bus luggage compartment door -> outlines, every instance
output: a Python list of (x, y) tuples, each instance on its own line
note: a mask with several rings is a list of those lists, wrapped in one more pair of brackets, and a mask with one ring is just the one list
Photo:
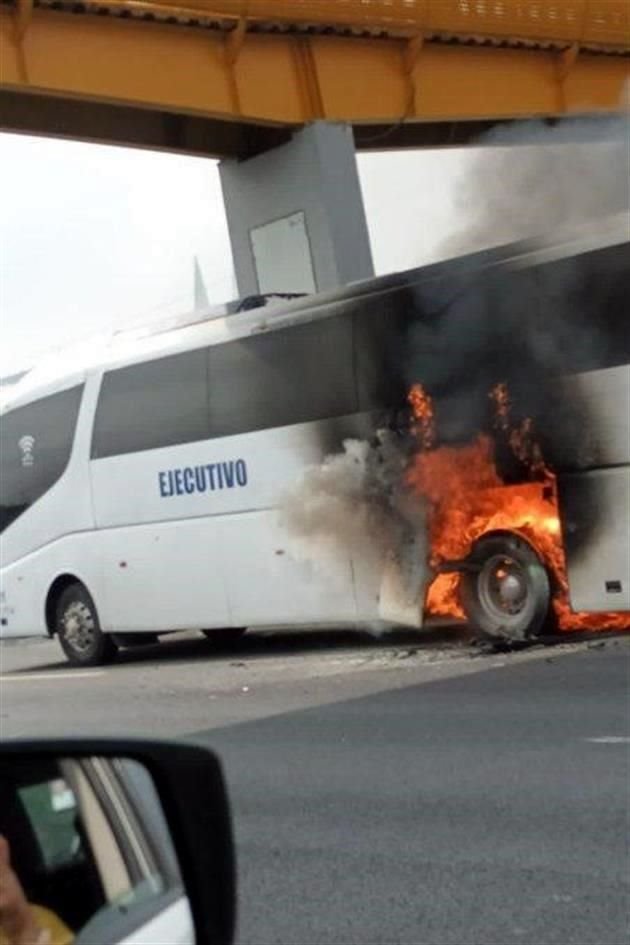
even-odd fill
[(558, 493), (567, 566), (570, 601), (573, 611), (610, 612), (630, 611), (630, 465), (617, 466), (561, 475), (558, 480)]

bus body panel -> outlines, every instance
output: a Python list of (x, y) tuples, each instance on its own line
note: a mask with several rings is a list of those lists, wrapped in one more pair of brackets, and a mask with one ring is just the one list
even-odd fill
[(630, 363), (566, 376), (559, 380), (557, 392), (560, 411), (563, 403), (569, 403), (578, 395), (584, 407), (584, 413), (589, 419), (588, 426), (580, 430), (575, 437), (565, 439), (563, 452), (557, 456), (557, 463), (563, 470), (574, 471), (583, 468), (599, 468), (630, 463)]
[[(559, 478), (559, 496), (566, 554), (570, 602), (574, 611), (607, 612), (630, 611), (630, 465), (565, 474)], [(586, 541), (583, 534), (591, 531)], [(596, 522), (596, 528), (592, 530), (592, 522)]]
[(630, 363), (610, 368), (590, 372), (579, 375), (580, 394), (587, 400), (592, 428), (588, 431), (594, 455), (588, 459), (594, 467), (611, 465), (630, 464)]
[(0, 637), (45, 636), (48, 632), (46, 621), (46, 602), (50, 590), (57, 578), (71, 576), (82, 582), (88, 589), (100, 614), (105, 612), (99, 547), (94, 538), (94, 532), (84, 531), (58, 538), (3, 568), (0, 610), (0, 618), (3, 622)]
[(371, 622), (379, 620), (379, 588), (384, 562), (375, 556), (372, 567), (359, 570), (361, 609), (356, 606), (355, 577), (349, 555), (322, 550), (322, 561), (307, 559), (299, 537), (291, 535), (284, 524), (281, 508), (284, 495), (310, 466), (319, 465), (328, 453), (339, 449), (345, 437), (365, 437), (371, 428), (369, 415), (356, 415), (274, 429), (91, 460), (90, 467), (97, 530), (94, 537), (102, 554), (105, 609), (104, 630), (150, 631), (202, 627), (288, 624), (306, 620), (312, 624)]
[(76, 460), (71, 463), (57, 483), (21, 514), (1, 536), (3, 567), (8, 567), (31, 556), (66, 535), (92, 531), (94, 526), (87, 463)]
[(565, 377), (560, 382), (561, 395), (568, 401), (578, 394), (587, 407), (588, 424), (573, 441), (573, 449), (560, 457), (563, 470), (558, 478), (558, 493), (565, 548), (570, 602), (575, 611), (598, 612), (630, 610), (630, 365), (626, 364)]
[(216, 519), (210, 518), (193, 519), (98, 530), (93, 535), (101, 560), (104, 602), (102, 624), (103, 630), (124, 632), (159, 631), (230, 625), (225, 588), (225, 562), (218, 545)]
[[(307, 561), (296, 540), (291, 537), (283, 525), (281, 512), (273, 509), (220, 518), (218, 528), (219, 544), (226, 561), (226, 586), (234, 626), (309, 624), (313, 625), (334, 623), (355, 624), (360, 618), (356, 609), (352, 569), (348, 555), (340, 555), (336, 561), (324, 560), (319, 564), (312, 557)], [(363, 619), (376, 619), (375, 608), (372, 614)]]

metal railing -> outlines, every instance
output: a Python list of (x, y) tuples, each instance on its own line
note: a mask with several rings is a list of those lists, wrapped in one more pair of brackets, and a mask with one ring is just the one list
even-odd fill
[(422, 35), (426, 38), (440, 37), (452, 40), (559, 46), (576, 45), (622, 51), (630, 49), (630, 0), (186, 0), (182, 4), (169, 0), (85, 0), (84, 8), (126, 9), (130, 13), (153, 8), (158, 16), (162, 10), (168, 10), (169, 16), (179, 10), (185, 20), (195, 15), (227, 25), (241, 21), (251, 29), (284, 29), (381, 34), (392, 36)]

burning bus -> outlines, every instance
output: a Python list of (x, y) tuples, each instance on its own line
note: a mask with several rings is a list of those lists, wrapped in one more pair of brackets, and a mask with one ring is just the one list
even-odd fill
[(73, 354), (32, 371), (10, 390), (0, 421), (0, 522), (2, 533), (1, 636), (56, 634), (70, 662), (84, 666), (104, 662), (122, 647), (171, 630), (198, 628), (211, 637), (231, 637), (252, 626), (421, 626), (433, 617), (468, 620), (483, 635), (516, 641), (534, 637), (547, 629), (630, 627), (630, 445), (629, 218), (625, 213), (565, 232), (351, 285), (341, 290), (223, 315), (115, 338), (79, 367)]
[[(434, 364), (428, 366), (422, 326), (414, 353), (417, 377), (408, 395), (421, 443), (406, 472), (408, 484), (428, 500), (430, 557), (437, 576), (427, 592), (427, 611), (466, 618), (486, 634), (519, 641), (548, 629), (630, 628), (630, 333), (627, 327), (630, 223), (626, 213), (582, 228), (578, 238), (568, 232), (507, 250), (505, 256), (469, 282), (469, 290), (449, 301), (429, 345)], [(470, 370), (454, 366), (448, 355), (454, 345), (456, 355), (472, 358)]]

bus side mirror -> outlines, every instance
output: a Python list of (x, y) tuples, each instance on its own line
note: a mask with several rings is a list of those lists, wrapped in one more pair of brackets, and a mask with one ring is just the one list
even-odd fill
[(38, 935), (47, 928), (51, 940), (78, 945), (113, 945), (120, 942), (151, 945), (176, 941), (192, 945), (231, 945), (234, 937), (236, 889), (235, 862), (229, 802), (220, 762), (209, 749), (175, 741), (105, 738), (17, 740), (0, 745), (0, 875), (0, 886), (13, 889), (9, 908), (0, 914), (0, 935), (16, 936), (16, 924), (30, 923)]

